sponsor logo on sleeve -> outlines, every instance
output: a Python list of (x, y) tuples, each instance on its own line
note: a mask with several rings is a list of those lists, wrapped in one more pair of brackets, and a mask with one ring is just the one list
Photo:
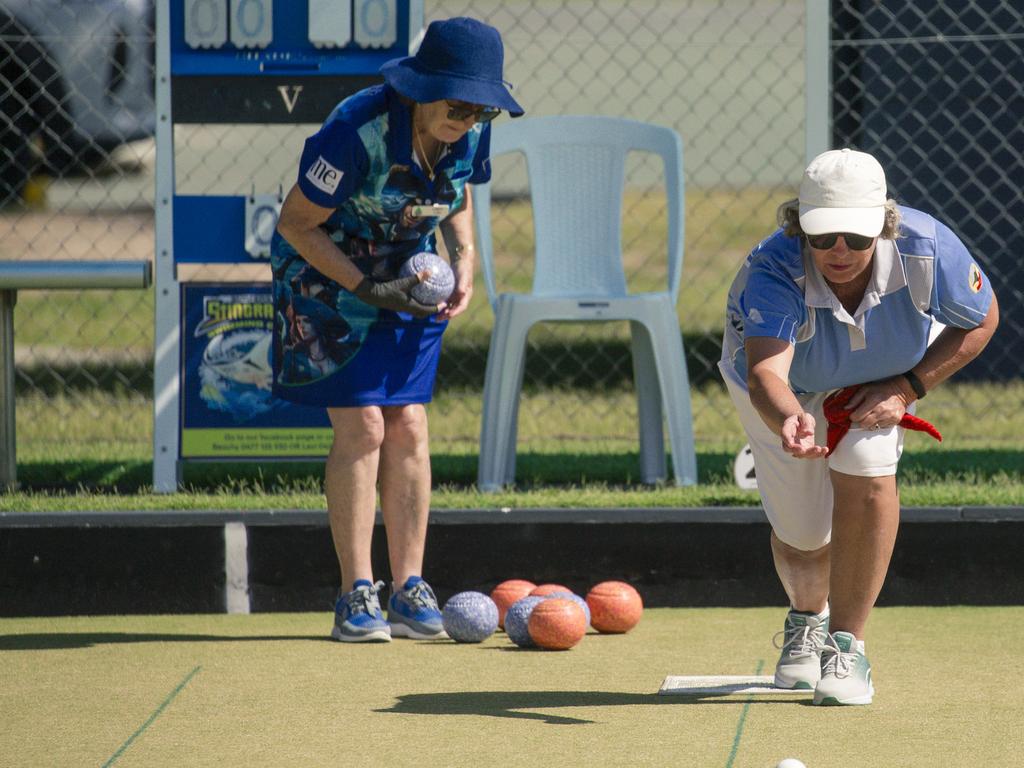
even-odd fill
[(972, 263), (969, 272), (969, 286), (972, 292), (976, 293), (980, 292), (983, 286), (983, 278), (979, 267), (974, 263)]
[(305, 175), (310, 182), (319, 189), (329, 194), (334, 194), (344, 173), (325, 160), (323, 156), (319, 156), (307, 171)]

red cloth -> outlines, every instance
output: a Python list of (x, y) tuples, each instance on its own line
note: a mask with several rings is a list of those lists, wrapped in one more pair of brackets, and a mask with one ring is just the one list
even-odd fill
[[(827, 456), (831, 454), (839, 442), (851, 427), (850, 410), (846, 409), (845, 405), (859, 389), (861, 385), (855, 385), (840, 390), (828, 397), (823, 404), (824, 414), (828, 422), (827, 433)], [(925, 432), (941, 442), (942, 437), (937, 428), (927, 421), (906, 412), (899, 422), (899, 426), (912, 430)]]

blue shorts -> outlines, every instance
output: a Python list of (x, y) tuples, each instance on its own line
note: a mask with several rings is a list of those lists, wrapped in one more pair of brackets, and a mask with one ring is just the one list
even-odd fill
[(380, 309), (366, 304), (309, 265), (277, 236), (271, 251), (274, 276), (273, 395), (298, 404), (326, 407), (390, 406), (431, 401), (443, 334), (448, 322)]

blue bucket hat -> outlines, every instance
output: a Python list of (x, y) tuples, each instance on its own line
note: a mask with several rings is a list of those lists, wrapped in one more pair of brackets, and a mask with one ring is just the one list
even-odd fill
[(466, 16), (431, 22), (415, 55), (389, 61), (382, 66), (380, 71), (387, 83), (399, 93), (420, 103), (452, 99), (506, 110), (514, 118), (525, 112), (511, 95), (503, 78), (504, 51), (500, 33), (493, 27)]

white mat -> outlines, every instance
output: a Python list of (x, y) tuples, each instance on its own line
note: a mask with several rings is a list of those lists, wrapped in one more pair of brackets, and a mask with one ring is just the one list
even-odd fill
[(780, 695), (792, 694), (811, 695), (812, 690), (797, 690), (777, 688), (773, 685), (773, 676), (718, 675), (720, 676), (666, 676), (658, 693), (662, 695), (763, 695), (767, 694)]

